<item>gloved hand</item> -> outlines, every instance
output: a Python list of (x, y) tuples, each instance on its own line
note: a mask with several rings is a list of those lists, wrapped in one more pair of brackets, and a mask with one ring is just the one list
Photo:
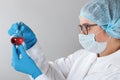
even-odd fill
[[(13, 48), (11, 49), (13, 49), (12, 56), (12, 65), (16, 71), (22, 72), (30, 75), (35, 79), (37, 77), (42, 74), (42, 73), (38, 67), (37, 67), (35, 63), (27, 54), (23, 46), (21, 45), (17, 47), (14, 45), (13, 44)], [(21, 58), (20, 56), (21, 54)]]
[(18, 34), (21, 33), (21, 34), (24, 39), (26, 49), (28, 49), (32, 47), (37, 41), (37, 39), (34, 33), (33, 32), (28, 26), (21, 22), (20, 23), (16, 22), (18, 23), (13, 24), (9, 30), (8, 29), (8, 34), (11, 36), (15, 34), (16, 34), (17, 31), (19, 31), (19, 33), (16, 35), (20, 35)]

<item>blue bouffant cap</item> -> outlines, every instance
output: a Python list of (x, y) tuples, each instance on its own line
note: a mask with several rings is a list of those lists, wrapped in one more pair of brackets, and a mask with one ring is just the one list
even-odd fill
[(90, 1), (82, 7), (81, 11), (80, 12), (80, 16), (83, 16), (88, 19), (96, 23), (106, 31), (108, 35), (114, 38), (120, 39), (120, 0), (92, 0)]

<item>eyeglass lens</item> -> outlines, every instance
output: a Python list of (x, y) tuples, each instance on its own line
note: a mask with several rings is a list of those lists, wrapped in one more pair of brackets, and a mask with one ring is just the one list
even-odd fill
[(97, 24), (82, 24), (84, 25), (79, 25), (80, 29), (80, 32), (81, 30), (83, 34), (87, 35), (88, 33), (88, 28), (92, 26), (97, 26)]

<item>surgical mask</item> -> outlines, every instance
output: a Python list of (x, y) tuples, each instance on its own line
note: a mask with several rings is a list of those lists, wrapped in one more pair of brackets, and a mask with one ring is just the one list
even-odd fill
[(104, 51), (107, 45), (107, 42), (96, 42), (95, 39), (95, 34), (90, 34), (86, 35), (82, 34), (79, 34), (79, 41), (82, 47), (87, 50), (95, 53), (98, 54)]

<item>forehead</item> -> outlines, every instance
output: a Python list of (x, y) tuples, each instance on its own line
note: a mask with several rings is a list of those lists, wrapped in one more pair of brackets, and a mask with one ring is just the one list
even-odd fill
[(95, 24), (95, 23), (86, 18), (82, 16), (78, 17), (80, 18), (80, 24), (88, 23), (91, 24)]

